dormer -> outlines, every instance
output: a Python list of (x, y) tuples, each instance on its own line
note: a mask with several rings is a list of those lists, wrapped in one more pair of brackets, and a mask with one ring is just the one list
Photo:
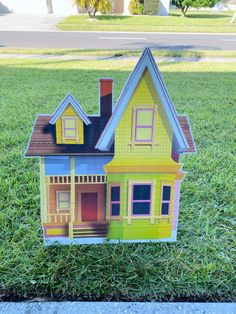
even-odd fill
[(56, 131), (56, 144), (84, 144), (84, 124), (87, 125), (91, 124), (91, 122), (85, 113), (76, 99), (70, 94), (68, 94), (57, 108), (52, 117), (49, 124), (55, 125)]

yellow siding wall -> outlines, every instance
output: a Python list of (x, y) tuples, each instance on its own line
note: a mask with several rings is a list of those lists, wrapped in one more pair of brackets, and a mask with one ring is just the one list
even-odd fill
[[(145, 165), (152, 166), (157, 165), (176, 166), (177, 164), (172, 160), (171, 156), (173, 132), (168, 121), (159, 97), (154, 86), (150, 73), (146, 69), (137, 87), (115, 131), (115, 155), (113, 159), (105, 168), (108, 172), (113, 172), (113, 167), (117, 169), (117, 166), (137, 166)], [(132, 145), (133, 112), (136, 107), (144, 108), (152, 106), (156, 104), (154, 138), (153, 145)]]
[[(57, 144), (84, 144), (84, 128), (82, 119), (81, 119), (71, 105), (68, 105), (57, 121), (56, 124), (56, 140)], [(62, 118), (67, 116), (76, 117), (77, 119), (78, 137), (78, 141), (77, 141), (73, 139), (67, 139), (63, 141), (62, 119)]]

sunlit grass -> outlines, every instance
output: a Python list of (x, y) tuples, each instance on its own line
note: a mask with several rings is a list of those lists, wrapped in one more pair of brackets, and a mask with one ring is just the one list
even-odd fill
[(76, 30), (99, 31), (111, 31), (158, 32), (210, 32), (215, 33), (219, 32), (234, 33), (236, 32), (236, 23), (230, 23), (234, 11), (224, 11), (218, 12), (202, 10), (203, 11), (195, 11), (189, 10), (186, 17), (182, 17), (180, 11), (171, 11), (170, 16), (135, 16), (113, 15), (99, 15), (93, 20), (89, 20), (87, 15), (73, 16), (68, 17), (59, 23), (57, 27), (62, 30)]
[(235, 277), (233, 265), (235, 258), (235, 240), (233, 232), (233, 224), (235, 216), (235, 196), (236, 142), (235, 138), (236, 102), (235, 78), (236, 74), (236, 63), (160, 63), (160, 69), (179, 114), (187, 114), (190, 120), (197, 147), (197, 155), (186, 155), (180, 159), (187, 174), (182, 186), (180, 208), (178, 243), (100, 245), (88, 246), (44, 247), (40, 222), (39, 168), (38, 159), (25, 159), (24, 154), (36, 113), (52, 113), (63, 98), (69, 91), (74, 95), (89, 114), (97, 112), (98, 77), (114, 77), (115, 81), (114, 91), (116, 100), (135, 63), (128, 61), (54, 61), (47, 59), (22, 60), (18, 59), (0, 59), (0, 122), (1, 126), (0, 139), (0, 184), (1, 188), (0, 201), (0, 299), (19, 297), (23, 298), (39, 296), (57, 299), (92, 300), (179, 300), (187, 298), (194, 300), (233, 300), (235, 288)]

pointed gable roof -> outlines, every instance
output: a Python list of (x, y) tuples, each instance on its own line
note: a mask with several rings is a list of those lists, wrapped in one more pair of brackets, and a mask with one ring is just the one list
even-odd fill
[(67, 94), (67, 95), (60, 104), (57, 108), (53, 114), (51, 120), (48, 122), (51, 124), (55, 124), (58, 119), (69, 104), (71, 105), (80, 117), (84, 122), (87, 125), (91, 124), (91, 122), (76, 99), (75, 99), (73, 95), (69, 94)]
[(173, 130), (174, 135), (173, 144), (176, 152), (180, 153), (186, 151), (188, 148), (188, 143), (179, 122), (177, 113), (173, 104), (171, 100), (165, 84), (160, 73), (155, 61), (149, 48), (146, 48), (140, 58), (132, 73), (130, 75), (119, 97), (114, 111), (107, 124), (96, 145), (96, 148), (102, 151), (107, 151), (111, 146), (113, 142), (114, 138), (114, 133), (116, 128), (142, 76), (146, 68), (148, 69), (152, 78), (154, 85), (163, 105), (166, 115), (168, 119)]

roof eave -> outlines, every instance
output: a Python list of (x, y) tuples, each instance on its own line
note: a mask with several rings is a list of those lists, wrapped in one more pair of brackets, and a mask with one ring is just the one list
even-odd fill
[[(167, 105), (163, 106), (167, 115), (178, 143), (178, 151), (184, 151), (188, 149), (188, 144), (177, 118), (177, 113), (168, 93), (167, 89), (153, 57), (151, 53), (150, 49), (146, 48), (140, 58), (134, 69), (127, 80), (118, 100), (113, 113), (102, 133), (95, 147), (100, 150), (109, 150), (111, 143), (111, 133), (114, 136), (115, 129), (120, 118), (115, 116), (120, 108), (124, 106), (124, 102), (128, 103), (133, 93), (135, 88), (145, 69), (147, 67), (151, 75), (157, 91), (160, 93), (162, 103)], [(122, 115), (124, 110), (123, 110), (121, 114)], [(156, 81), (155, 76), (157, 79)]]
[(73, 95), (69, 94), (67, 94), (58, 107), (57, 107), (52, 116), (52, 119), (48, 122), (53, 125), (54, 125), (61, 115), (65, 109), (68, 105), (70, 103), (74, 109), (86, 125), (92, 124), (91, 123), (91, 121), (87, 116), (81, 107), (79, 103), (74, 97)]

